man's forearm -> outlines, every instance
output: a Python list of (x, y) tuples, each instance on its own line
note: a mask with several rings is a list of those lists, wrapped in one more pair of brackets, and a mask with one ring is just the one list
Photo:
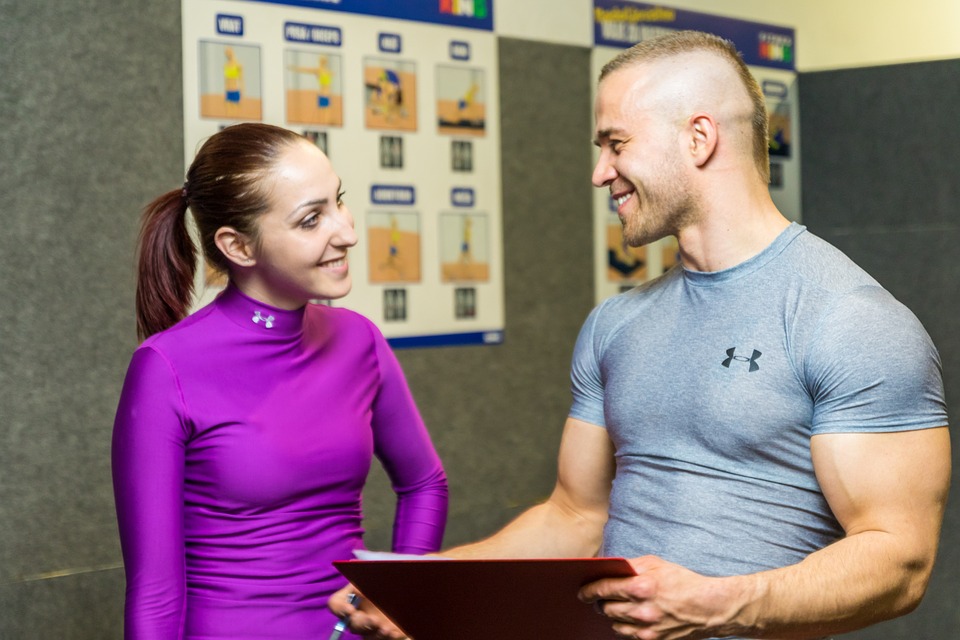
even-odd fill
[(600, 516), (585, 516), (569, 509), (551, 499), (529, 509), (494, 535), (481, 541), (445, 550), (441, 555), (457, 558), (523, 558), (546, 557), (590, 557), (596, 555), (601, 541), (604, 518)]
[(931, 572), (935, 549), (922, 553), (910, 553), (894, 535), (877, 530), (850, 536), (814, 553), (798, 564), (762, 573), (721, 579), (730, 595), (732, 605), (727, 609), (732, 615), (730, 622), (719, 627), (723, 635), (741, 635), (745, 637), (787, 639), (810, 638), (847, 632), (908, 613), (916, 607), (923, 595)]

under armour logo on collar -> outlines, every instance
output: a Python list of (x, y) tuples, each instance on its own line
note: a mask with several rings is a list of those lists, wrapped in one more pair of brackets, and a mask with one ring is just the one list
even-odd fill
[(745, 362), (749, 362), (749, 367), (748, 372), (755, 372), (760, 368), (756, 361), (762, 354), (759, 350), (754, 349), (751, 357), (748, 357), (735, 355), (736, 347), (726, 349), (727, 358), (722, 361), (722, 366), (729, 368), (732, 361)]
[(261, 311), (257, 310), (252, 318), (252, 320), (255, 324), (264, 323), (265, 328), (269, 329), (273, 327), (274, 316), (270, 315), (264, 317), (261, 313)]

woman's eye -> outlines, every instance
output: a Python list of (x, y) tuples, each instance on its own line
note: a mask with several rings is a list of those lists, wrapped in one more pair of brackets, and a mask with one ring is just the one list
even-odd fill
[(343, 205), (344, 201), (344, 197), (346, 193), (345, 191), (342, 191), (338, 193), (337, 198), (337, 205), (338, 207)]
[(304, 218), (299, 225), (303, 228), (307, 228), (315, 226), (318, 222), (320, 216), (316, 213), (313, 213)]

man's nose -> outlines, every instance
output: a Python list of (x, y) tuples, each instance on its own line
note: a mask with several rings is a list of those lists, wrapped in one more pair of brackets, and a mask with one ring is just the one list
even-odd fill
[(592, 177), (592, 182), (595, 187), (603, 187), (609, 185), (618, 175), (616, 170), (607, 153), (602, 151), (593, 170)]

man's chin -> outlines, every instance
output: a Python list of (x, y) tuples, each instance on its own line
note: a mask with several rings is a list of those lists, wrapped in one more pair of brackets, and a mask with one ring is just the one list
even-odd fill
[(648, 245), (670, 235), (669, 233), (664, 232), (658, 233), (646, 231), (628, 230), (625, 226), (623, 229), (623, 236), (626, 243), (631, 247), (636, 248)]

